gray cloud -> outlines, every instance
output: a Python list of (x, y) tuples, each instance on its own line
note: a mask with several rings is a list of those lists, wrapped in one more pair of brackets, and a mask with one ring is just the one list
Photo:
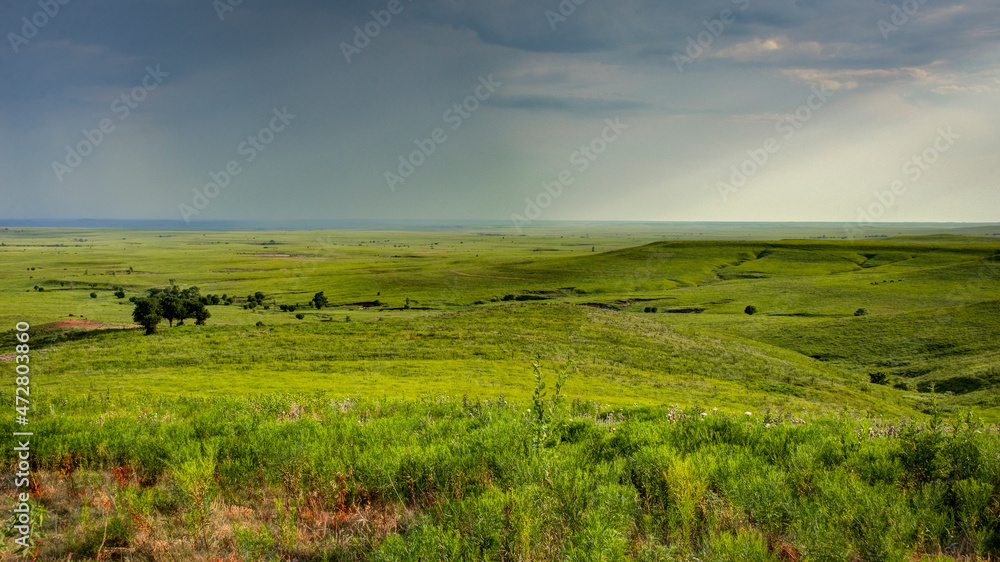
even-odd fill
[[(966, 127), (962, 146), (923, 180), (919, 188), (934, 193), (960, 178), (986, 191), (1000, 165), (985, 156), (998, 142), (994, 99), (1000, 88), (1000, 5), (991, 0), (936, 0), (925, 4), (885, 38), (878, 22), (892, 22), (894, 0), (715, 0), (709, 3), (588, 0), (557, 22), (545, 12), (559, 13), (560, 1), (500, 0), (488, 3), (447, 0), (403, 0), (388, 24), (373, 26), (373, 10), (382, 18), (390, 0), (324, 2), (320, 0), (244, 2), (220, 21), (210, 3), (199, 0), (75, 0), (15, 54), (6, 38), (0, 48), (0, 194), (18, 216), (178, 218), (177, 207), (238, 153), (240, 143), (263, 128), (273, 108), (287, 106), (300, 116), (203, 212), (203, 218), (504, 218), (568, 163), (569, 154), (596, 134), (603, 119), (622, 113), (634, 124), (627, 138), (595, 163), (548, 213), (548, 218), (669, 219), (721, 217), (797, 218), (804, 181), (836, 202), (813, 214), (848, 221), (879, 185), (875, 178), (893, 175), (921, 138), (941, 126)], [(774, 120), (799, 109), (815, 85), (836, 91), (833, 101), (777, 153), (738, 209), (712, 199), (715, 182), (774, 130)], [(382, 175), (439, 127), (448, 135), (396, 194), (387, 189)], [(115, 119), (116, 130), (60, 183), (50, 167), (107, 117)], [(146, 66), (160, 64), (171, 76), (122, 121), (112, 110), (113, 101), (141, 83)], [(480, 76), (492, 75), (504, 85), (455, 130), (444, 113), (474, 93)], [(736, 16), (681, 73), (674, 59), (726, 8)], [(35, 3), (5, 7), (1, 36), (19, 32), (19, 19), (36, 11)], [(867, 147), (864, 166), (871, 175), (829, 180), (831, 168), (861, 169), (855, 147)], [(938, 210), (917, 196), (902, 218), (933, 218)], [(378, 30), (348, 63), (342, 51), (366, 27)], [(990, 212), (972, 203), (941, 219), (984, 219)]]

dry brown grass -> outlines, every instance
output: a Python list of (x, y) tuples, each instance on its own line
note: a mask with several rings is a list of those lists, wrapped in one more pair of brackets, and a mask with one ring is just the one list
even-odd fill
[[(74, 469), (68, 461), (60, 471), (41, 471), (37, 473), (37, 498), (48, 511), (37, 552), (37, 560), (86, 560), (233, 562), (244, 561), (239, 552), (237, 530), (249, 530), (274, 540), (276, 554), (283, 560), (313, 555), (359, 543), (376, 544), (388, 534), (397, 532), (416, 516), (415, 510), (401, 506), (384, 504), (355, 505), (346, 503), (343, 493), (324, 494), (318, 491), (290, 494), (284, 489), (265, 489), (256, 494), (257, 499), (248, 503), (239, 503), (216, 499), (210, 504), (204, 530), (199, 537), (191, 536), (183, 507), (172, 513), (143, 513), (122, 498), (126, 490), (143, 488), (135, 472), (125, 465), (98, 472)], [(87, 541), (96, 536), (106, 538), (108, 524), (115, 516), (127, 524), (130, 533), (126, 546), (111, 546), (102, 540), (94, 555), (81, 554)], [(14, 504), (13, 489), (3, 490), (2, 509)], [(2, 562), (26, 559), (9, 552), (0, 555)], [(166, 493), (172, 484), (167, 478), (154, 485)], [(282, 537), (293, 540), (282, 547)]]

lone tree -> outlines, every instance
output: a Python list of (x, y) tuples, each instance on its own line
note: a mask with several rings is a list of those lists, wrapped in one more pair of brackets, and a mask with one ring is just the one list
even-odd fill
[(322, 309), (328, 305), (328, 300), (325, 296), (323, 290), (315, 294), (311, 302), (316, 309)]
[(748, 305), (745, 309), (744, 311), (747, 315), (751, 315), (755, 314), (758, 311), (756, 307), (752, 305)]
[(151, 297), (147, 298), (134, 298), (135, 307), (132, 314), (134, 321), (144, 327), (146, 335), (151, 335), (155, 333), (158, 325), (163, 318), (162, 314), (163, 312), (159, 300)]
[(148, 289), (148, 297), (132, 297), (129, 301), (136, 305), (133, 314), (134, 320), (145, 327), (147, 335), (155, 333), (157, 324), (166, 318), (172, 327), (176, 319), (178, 326), (182, 325), (185, 319), (194, 318), (197, 325), (204, 325), (206, 320), (212, 316), (206, 307), (206, 303), (212, 300), (200, 295), (197, 287), (191, 287), (182, 291), (176, 285), (166, 289)]

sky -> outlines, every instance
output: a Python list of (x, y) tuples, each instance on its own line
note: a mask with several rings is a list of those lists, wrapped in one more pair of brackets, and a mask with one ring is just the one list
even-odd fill
[(0, 9), (0, 219), (294, 220), (299, 219), (490, 220), (522, 225), (551, 220), (669, 221), (1000, 222), (1000, 4), (993, 0), (712, 0), (700, 2), (629, 0), (353, 0), (2, 0)]

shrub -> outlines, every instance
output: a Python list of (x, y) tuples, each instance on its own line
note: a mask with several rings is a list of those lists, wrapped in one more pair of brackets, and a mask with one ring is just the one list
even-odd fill
[(870, 381), (873, 384), (886, 385), (889, 381), (889, 376), (885, 373), (881, 371), (878, 371), (869, 373)]
[(96, 292), (92, 292), (91, 294), (90, 292), (90, 297), (94, 299), (98, 298), (97, 297), (97, 293)]
[(869, 311), (865, 308), (860, 308), (855, 311), (854, 316), (861, 316), (868, 315)]
[(328, 300), (325, 296), (323, 290), (315, 294), (311, 302), (318, 311), (328, 305)]
[(305, 315), (301, 313), (297, 313), (295, 316), (295, 318), (301, 320), (305, 318)]
[(745, 308), (744, 312), (748, 315), (753, 315), (758, 312), (758, 310), (755, 306), (751, 305), (749, 305)]
[(711, 560), (736, 562), (753, 561), (775, 561), (779, 559), (769, 551), (766, 539), (752, 530), (744, 529), (737, 529), (736, 534), (725, 530), (710, 543), (709, 550), (712, 555)]

